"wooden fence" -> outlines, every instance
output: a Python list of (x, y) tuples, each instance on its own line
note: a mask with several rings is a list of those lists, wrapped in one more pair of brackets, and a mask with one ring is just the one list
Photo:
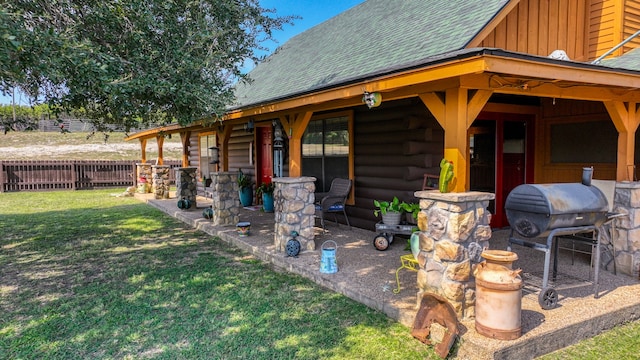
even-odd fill
[[(0, 161), (0, 192), (28, 191), (65, 190), (78, 190), (108, 187), (132, 186), (136, 184), (135, 174), (137, 161), (66, 161)], [(182, 167), (181, 161), (165, 161), (164, 165), (175, 167)], [(175, 171), (170, 171), (170, 180), (175, 183)]]

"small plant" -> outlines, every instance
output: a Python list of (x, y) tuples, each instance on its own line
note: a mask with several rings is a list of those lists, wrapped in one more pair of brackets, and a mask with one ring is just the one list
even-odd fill
[(257, 190), (256, 190), (258, 194), (273, 194), (273, 193), (275, 189), (275, 185), (273, 182), (269, 182), (269, 183), (264, 182), (259, 186), (258, 186)]
[(419, 204), (415, 203), (407, 203), (403, 201), (402, 202), (395, 196), (392, 201), (384, 201), (374, 200), (374, 204), (376, 208), (374, 211), (374, 216), (379, 216), (380, 214), (385, 215), (389, 212), (395, 213), (406, 212), (411, 214), (414, 219), (417, 219), (418, 214), (420, 210)]
[(205, 175), (203, 175), (201, 180), (202, 182), (205, 187), (209, 187), (210, 186), (212, 182), (212, 178), (208, 177)]
[(241, 190), (247, 187), (251, 187), (252, 183), (250, 177), (244, 174), (241, 169), (238, 172), (238, 177), (237, 182), (240, 189)]
[(374, 205), (377, 209), (374, 210), (374, 215), (379, 217), (379, 214), (385, 215), (389, 212), (401, 212), (403, 209), (401, 205), (402, 204), (397, 197), (394, 197), (392, 201), (384, 201), (374, 200)]
[(403, 208), (405, 212), (410, 213), (413, 219), (416, 220), (421, 209), (419, 203), (404, 203)]

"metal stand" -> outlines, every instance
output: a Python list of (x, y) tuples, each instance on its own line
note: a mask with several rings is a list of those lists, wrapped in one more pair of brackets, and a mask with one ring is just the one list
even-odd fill
[(416, 225), (409, 224), (389, 225), (380, 222), (375, 224), (375, 228), (378, 233), (374, 238), (373, 243), (374, 247), (378, 250), (383, 251), (387, 249), (393, 241), (393, 235), (396, 234), (407, 235), (411, 235), (416, 227)]
[[(546, 244), (522, 239), (513, 236), (515, 231), (512, 229), (508, 242), (508, 250), (511, 250), (511, 244), (515, 244), (535, 249), (545, 253), (545, 258), (542, 288), (539, 297), (539, 303), (542, 308), (546, 310), (557, 307), (557, 292), (553, 288), (548, 286), (550, 261), (553, 242), (554, 238), (564, 235), (572, 235), (590, 232), (597, 232), (597, 238), (595, 242), (596, 253), (594, 275), (594, 297), (599, 298), (598, 285), (600, 262), (600, 247), (601, 231), (594, 225), (571, 227), (559, 228), (551, 230), (547, 236)], [(553, 278), (555, 281), (557, 274), (557, 264), (558, 242), (556, 240), (554, 250)]]

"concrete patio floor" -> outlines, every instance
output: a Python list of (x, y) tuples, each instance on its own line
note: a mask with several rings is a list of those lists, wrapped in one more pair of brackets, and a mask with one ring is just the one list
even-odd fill
[[(155, 200), (151, 194), (135, 194), (137, 198), (187, 224), (223, 240), (280, 269), (306, 277), (319, 284), (382, 312), (408, 327), (412, 326), (417, 310), (417, 296), (416, 273), (404, 269), (399, 272), (401, 291), (395, 295), (392, 290), (396, 289), (396, 270), (400, 265), (400, 256), (410, 253), (405, 249), (406, 239), (397, 237), (386, 251), (377, 251), (372, 244), (375, 232), (327, 222), (327, 231), (323, 234), (321, 228), (316, 228), (316, 251), (303, 252), (297, 258), (287, 257), (285, 253), (275, 251), (273, 236), (274, 226), (272, 213), (241, 209), (240, 220), (251, 222), (251, 234), (247, 237), (239, 237), (234, 226), (216, 226), (202, 217), (202, 210), (212, 204), (209, 199), (197, 197), (197, 209), (184, 211), (177, 208), (175, 197), (168, 200)], [(570, 251), (559, 251), (559, 277), (556, 283), (550, 283), (557, 291), (559, 296), (558, 307), (551, 310), (541, 310), (538, 301), (539, 288), (544, 267), (544, 256), (542, 252), (516, 245), (512, 250), (520, 256), (513, 268), (521, 268), (524, 282), (521, 316), (522, 336), (514, 340), (495, 340), (476, 333), (474, 321), (460, 322), (461, 335), (452, 358), (463, 359), (531, 359), (570, 345), (620, 324), (640, 318), (640, 282), (637, 278), (600, 270), (599, 298), (594, 298), (594, 284), (588, 281), (591, 268), (588, 255), (576, 254), (573, 265)], [(319, 273), (322, 242), (333, 239), (338, 245), (336, 252), (338, 272), (331, 274)], [(490, 249), (506, 249), (509, 230), (494, 231), (490, 243)]]

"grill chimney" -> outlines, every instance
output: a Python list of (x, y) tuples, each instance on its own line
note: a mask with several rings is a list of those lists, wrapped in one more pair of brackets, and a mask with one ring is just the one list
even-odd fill
[(583, 168), (582, 179), (582, 184), (586, 186), (591, 186), (592, 180), (593, 171), (593, 167), (585, 167)]

